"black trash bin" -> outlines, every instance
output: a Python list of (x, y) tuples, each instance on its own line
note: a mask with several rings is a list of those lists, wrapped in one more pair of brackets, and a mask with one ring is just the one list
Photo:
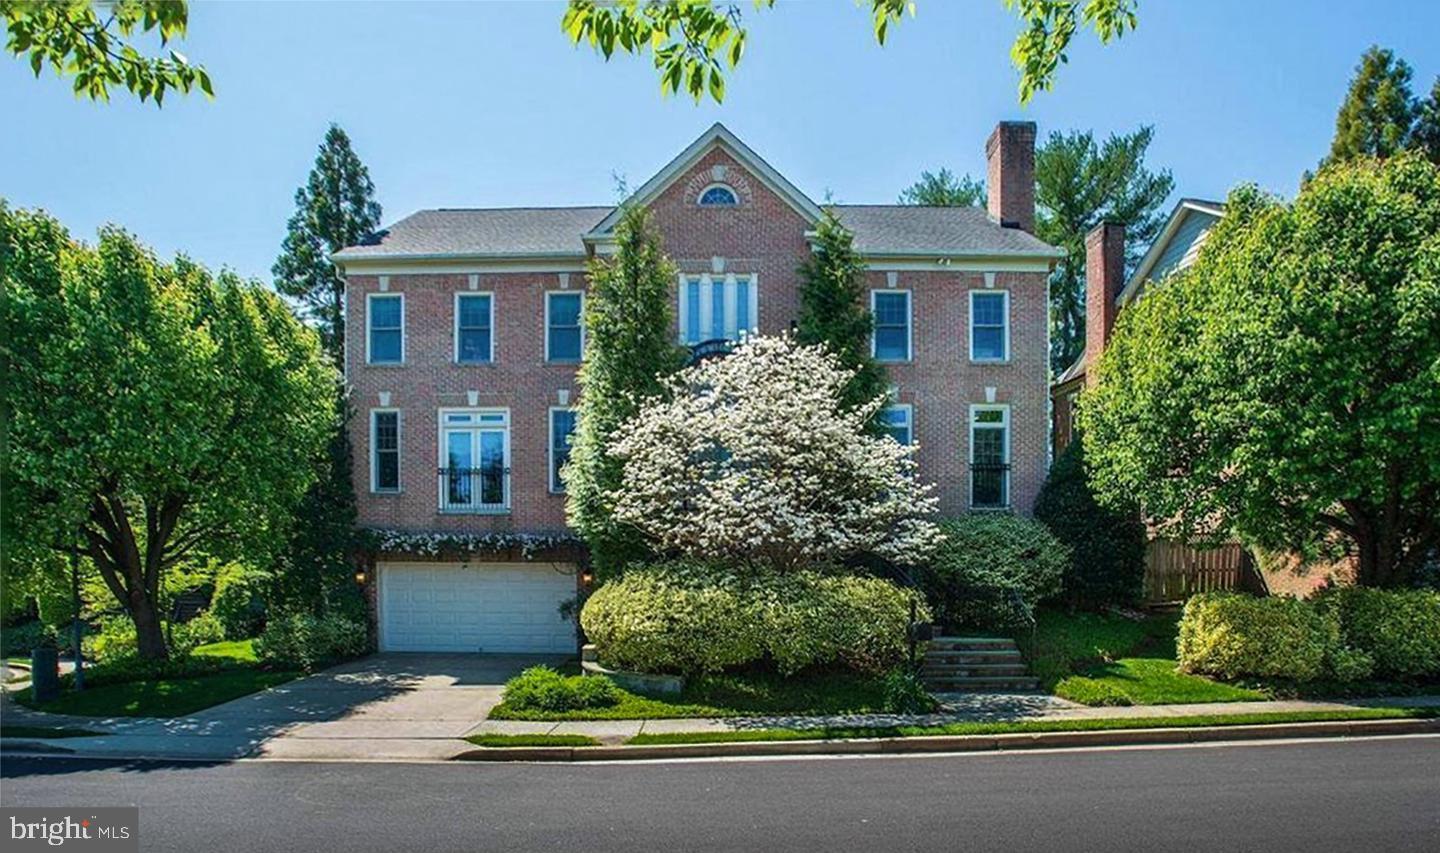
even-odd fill
[(44, 702), (56, 698), (60, 692), (58, 661), (58, 649), (53, 645), (38, 645), (31, 652), (31, 684), (32, 696), (36, 702)]

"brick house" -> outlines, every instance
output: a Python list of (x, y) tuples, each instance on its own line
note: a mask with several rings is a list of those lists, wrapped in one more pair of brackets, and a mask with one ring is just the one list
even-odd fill
[[(347, 278), (347, 370), (354, 416), (351, 423), (359, 523), (376, 537), (366, 574), (381, 650), (574, 651), (574, 627), (558, 613), (583, 576), (584, 550), (566, 530), (560, 469), (574, 422), (587, 260), (613, 251), (616, 206), (419, 211), (335, 256)], [(936, 483), (945, 515), (985, 508), (1030, 512), (1049, 459), (1047, 277), (1060, 252), (1034, 237), (1034, 124), (999, 124), (987, 142), (989, 209), (840, 204), (833, 209), (868, 262), (869, 300), (878, 323), (872, 346), (889, 371), (896, 401), (886, 415), (897, 440), (918, 443), (919, 476)], [(703, 134), (634, 193), (631, 201), (648, 206), (667, 253), (681, 270), (674, 290), (677, 338), (686, 344), (787, 331), (799, 316), (799, 267), (822, 209), (719, 123)]]

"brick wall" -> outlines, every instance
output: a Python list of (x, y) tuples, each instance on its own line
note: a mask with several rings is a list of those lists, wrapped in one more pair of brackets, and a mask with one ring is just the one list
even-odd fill
[[(558, 272), (480, 274), (476, 290), (495, 294), (495, 360), (489, 365), (460, 365), (453, 362), (454, 294), (470, 291), (469, 274), (389, 275), (388, 292), (405, 294), (406, 349), (402, 368), (365, 364), (365, 295), (380, 291), (379, 276), (354, 274), (348, 278), (348, 324), (352, 331), (347, 374), (352, 387), (354, 466), (361, 525), (418, 530), (537, 532), (564, 528), (563, 496), (548, 492), (548, 408), (559, 405), (560, 390), (576, 398), (575, 365), (549, 364), (544, 361), (544, 293), (562, 288)], [(1028, 515), (1044, 477), (1048, 459), (1046, 274), (997, 272), (989, 286), (1010, 292), (1011, 353), (1006, 363), (976, 363), (969, 361), (969, 291), (988, 289), (984, 272), (895, 271), (895, 287), (912, 291), (912, 361), (887, 366), (902, 403), (912, 404), (921, 478), (937, 483), (942, 512), (955, 515), (968, 509), (969, 406), (987, 402), (987, 389), (993, 389), (993, 402), (1010, 406), (1011, 507)], [(711, 272), (719, 257), (726, 273), (755, 275), (759, 289), (759, 325), (763, 333), (785, 332), (798, 317), (798, 266), (808, 253), (805, 219), (721, 149), (715, 149), (650, 204), (667, 253), (686, 272)], [(438, 408), (466, 406), (473, 390), (479, 407), (509, 408), (511, 420), (511, 513), (496, 516), (444, 515), (437, 512)], [(389, 407), (401, 409), (401, 494), (370, 493), (370, 410), (380, 406), (380, 392), (389, 393)], [(740, 196), (739, 208), (700, 208), (694, 200), (715, 177), (717, 166)], [(868, 274), (870, 289), (887, 289), (890, 277), (881, 268)], [(569, 288), (584, 289), (584, 275), (570, 272)]]

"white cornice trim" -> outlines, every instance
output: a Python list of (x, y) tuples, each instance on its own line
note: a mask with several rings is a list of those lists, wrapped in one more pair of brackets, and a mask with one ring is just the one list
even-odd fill
[(1193, 211), (1208, 214), (1218, 218), (1224, 216), (1224, 206), (1197, 199), (1184, 198), (1177, 203), (1161, 232), (1153, 242), (1116, 298), (1117, 305), (1124, 306), (1133, 299), (1141, 284), (1146, 280), (1184, 221)]

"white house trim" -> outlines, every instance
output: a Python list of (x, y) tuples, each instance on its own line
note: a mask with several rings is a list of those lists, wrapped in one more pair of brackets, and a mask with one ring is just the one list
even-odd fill
[[(967, 355), (969, 362), (985, 364), (999, 364), (1008, 362), (1011, 357), (1012, 316), (1010, 291), (1006, 289), (970, 289), (968, 293), (967, 300), (968, 328)], [(994, 295), (999, 293), (1003, 298), (1004, 334), (1004, 355), (999, 358), (976, 358), (975, 353), (975, 300), (977, 295)]]
[(1163, 254), (1183, 223), (1193, 211), (1204, 213), (1217, 217), (1224, 217), (1224, 205), (1198, 199), (1184, 198), (1178, 202), (1162, 230), (1153, 242), (1116, 298), (1117, 304), (1122, 306), (1131, 301), (1142, 283), (1147, 280), (1152, 270)]
[[(452, 308), (452, 363), (468, 365), (495, 363), (497, 301), (493, 291), (476, 291), (466, 290), (454, 292)], [(461, 299), (466, 297), (487, 297), (489, 309), (489, 350), (486, 361), (481, 362), (460, 360), (460, 307)]]
[[(583, 358), (586, 335), (584, 320), (585, 296), (584, 291), (570, 290), (546, 290), (544, 296), (544, 321), (543, 336), (544, 358), (547, 363), (574, 364), (580, 362)], [(552, 358), (550, 351), (550, 310), (551, 296), (577, 296), (580, 301), (579, 330), (580, 338), (581, 358), (556, 361)]]
[(385, 293), (370, 293), (366, 295), (365, 327), (366, 365), (375, 365), (371, 351), (371, 322), (372, 314), (371, 305), (374, 300), (381, 299), (398, 299), (400, 307), (400, 359), (396, 362), (379, 362), (379, 366), (398, 366), (406, 364), (407, 334), (406, 311), (404, 292), (387, 292)]
[[(389, 405), (370, 409), (369, 422), (369, 446), (370, 494), (388, 495), (403, 493), (403, 419), (403, 413), (401, 409)], [(377, 442), (377, 415), (395, 413), (396, 422), (397, 483), (394, 489), (379, 489), (378, 484), (378, 474), (379, 462)]]
[(545, 474), (548, 492), (552, 494), (565, 494), (564, 487), (556, 489), (553, 474), (555, 470), (555, 412), (575, 412), (574, 406), (552, 406), (547, 409), (547, 465)]
[[(448, 447), (445, 438), (447, 429), (464, 430), (501, 429), (503, 434), (502, 450), (504, 467), (502, 504), (468, 510), (469, 514), (508, 514), (512, 509), (512, 422), (509, 407), (442, 407), (437, 409), (437, 465), (439, 469), (448, 469)], [(447, 415), (464, 414), (480, 417), (487, 415), (502, 415), (502, 420), (489, 423), (479, 422), (463, 425), (447, 423)], [(445, 505), (445, 480), (437, 476), (437, 508)], [(472, 467), (478, 467), (480, 461), (477, 454), (472, 460)], [(478, 441), (471, 449), (478, 452), (479, 446)]]
[(914, 320), (914, 299), (911, 289), (885, 289), (871, 289), (870, 294), (870, 309), (872, 318), (877, 316), (876, 307), (880, 295), (904, 294), (906, 305), (906, 357), (902, 359), (882, 358), (878, 355), (877, 344), (877, 337), (872, 330), (871, 343), (871, 357), (883, 363), (894, 363), (898, 364), (912, 362), (915, 356), (913, 342)]

